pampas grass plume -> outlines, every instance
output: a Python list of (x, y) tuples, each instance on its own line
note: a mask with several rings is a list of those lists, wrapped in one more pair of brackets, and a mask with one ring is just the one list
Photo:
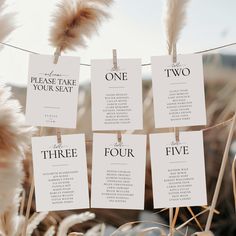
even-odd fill
[(189, 0), (166, 0), (166, 5), (165, 18), (166, 32), (168, 51), (168, 53), (171, 54), (173, 49), (173, 45), (177, 43), (178, 40), (182, 29), (185, 25), (186, 17), (186, 10)]
[(95, 33), (97, 32), (97, 28), (100, 23), (102, 19), (110, 17), (108, 16), (110, 15), (101, 8), (105, 5), (110, 5), (112, 1), (110, 0), (77, 0), (75, 4), (72, 0), (62, 0), (58, 5), (57, 10), (53, 18), (53, 25), (50, 32), (50, 36), (49, 40), (54, 47), (59, 49), (60, 51), (73, 50), (78, 46), (82, 47), (86, 47), (86, 39), (91, 37)]
[(83, 212), (85, 213), (78, 214), (74, 214), (69, 216), (62, 220), (59, 226), (57, 236), (66, 236), (69, 229), (71, 227), (76, 224), (85, 222), (86, 221), (91, 220), (95, 218), (95, 214), (93, 213), (87, 212)]
[(14, 23), (14, 14), (12, 13), (4, 13), (6, 7), (5, 0), (0, 0), (0, 40), (1, 42), (4, 41), (15, 28)]

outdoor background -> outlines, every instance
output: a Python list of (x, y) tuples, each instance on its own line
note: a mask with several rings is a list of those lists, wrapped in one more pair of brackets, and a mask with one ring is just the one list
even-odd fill
[[(116, 0), (110, 9), (111, 17), (109, 21), (103, 22), (99, 30), (99, 34), (87, 42), (87, 49), (78, 48), (76, 52), (68, 52), (67, 55), (75, 55), (81, 57), (81, 63), (89, 63), (92, 58), (111, 58), (113, 48), (117, 48), (118, 58), (142, 58), (142, 63), (149, 63), (151, 56), (167, 54), (167, 48), (165, 38), (165, 29), (163, 23), (163, 14), (164, 0)], [(181, 37), (177, 45), (178, 53), (190, 53), (215, 47), (230, 43), (236, 42), (235, 12), (236, 6), (236, 0), (193, 0), (189, 3), (186, 25), (182, 32)], [(227, 48), (203, 54), (206, 95), (207, 117), (208, 125), (214, 125), (230, 118), (236, 109), (236, 45)], [(16, 20), (17, 28), (6, 42), (42, 54), (53, 54), (55, 50), (49, 45), (48, 38), (51, 22), (51, 16), (54, 11), (59, 0), (8, 0), (9, 6), (7, 10), (17, 12)], [(153, 209), (149, 151), (148, 149), (145, 203), (145, 211), (91, 209), (97, 216), (95, 221), (74, 226), (71, 231), (84, 232), (98, 223), (106, 223), (105, 235), (109, 235), (122, 224), (136, 220), (150, 220), (158, 222), (168, 223), (168, 212), (153, 214), (158, 211)], [(8, 47), (3, 47), (0, 53), (0, 81), (11, 85), (14, 97), (18, 99), (25, 110), (26, 89), (29, 53), (21, 51)], [(212, 229), (216, 236), (230, 236), (236, 235), (236, 219), (230, 170), (236, 149), (235, 137), (230, 150), (229, 160), (217, 207), (220, 214), (214, 216)], [(204, 133), (205, 152), (208, 199), (210, 205), (228, 133), (228, 128), (224, 127), (213, 130)], [(77, 130), (64, 129), (62, 133), (76, 133), (85, 132), (87, 139), (92, 139), (91, 122), (90, 67), (81, 67)], [(158, 132), (154, 129), (151, 81), (151, 67), (143, 67), (144, 128), (145, 133)], [(64, 211), (62, 212), (51, 212), (34, 233), (34, 235), (42, 235), (53, 221), (56, 226), (64, 217), (82, 211)], [(25, 164), (26, 179), (24, 186), (28, 197), (30, 182), (29, 182), (31, 159), (31, 155), (29, 152)], [(186, 208), (181, 208), (179, 216), (178, 225), (184, 222), (192, 216)], [(90, 142), (87, 146), (87, 153), (89, 172), (89, 178), (91, 171), (91, 157), (92, 147)], [(43, 135), (55, 135), (55, 129), (45, 128)], [(189, 232), (199, 230), (194, 222), (190, 226)], [(198, 219), (204, 227), (207, 214)], [(192, 208), (196, 215), (202, 208)], [(33, 200), (31, 215), (35, 210), (35, 204)], [(134, 230), (131, 234), (120, 234), (118, 235), (137, 235)]]
[[(125, 58), (142, 58), (143, 63), (150, 62), (150, 56), (161, 55), (166, 54), (167, 50), (165, 38), (165, 29), (163, 23), (163, 12), (164, 0), (116, 0), (110, 10), (111, 18), (108, 22), (103, 22), (99, 30), (99, 35), (95, 36), (87, 42), (88, 47), (85, 49), (80, 48), (75, 52), (68, 52), (67, 55), (75, 55), (81, 57), (82, 63), (90, 63), (90, 59), (97, 58), (110, 58), (114, 47), (118, 50), (118, 57)], [(236, 41), (235, 13), (236, 5), (236, 0), (193, 0), (189, 3), (186, 26), (182, 32), (178, 45), (178, 53), (190, 53), (201, 50)], [(8, 42), (17, 46), (22, 47), (43, 54), (53, 54), (55, 49), (49, 45), (48, 38), (51, 22), (51, 16), (54, 11), (59, 0), (26, 0), (20, 1), (12, 0), (8, 0), (9, 6), (9, 10), (17, 13), (16, 20), (17, 29), (10, 37)], [(5, 48), (1, 51), (0, 62), (2, 66), (0, 74), (1, 81), (21, 85), (27, 84), (28, 58), (28, 53), (15, 50), (11, 48)], [(80, 82), (88, 81), (90, 74), (90, 69), (82, 66), (81, 71)], [(219, 51), (225, 54), (236, 54), (236, 46)], [(150, 68), (143, 70), (143, 74), (150, 74)]]

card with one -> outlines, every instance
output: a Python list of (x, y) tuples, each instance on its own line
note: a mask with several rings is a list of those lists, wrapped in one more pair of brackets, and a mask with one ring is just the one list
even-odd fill
[(102, 60), (92, 60), (91, 65), (91, 82), (92, 104), (92, 126), (93, 130), (126, 130), (143, 129), (143, 116), (142, 93), (142, 86), (141, 63), (141, 59), (118, 59), (118, 71), (113, 71), (113, 61), (108, 59)]
[(177, 55), (177, 63), (172, 63), (172, 56), (160, 56), (152, 57), (151, 61), (152, 63), (152, 76), (154, 107), (155, 127), (157, 128), (176, 127), (206, 125), (206, 116), (205, 101), (204, 84), (202, 55)]
[(93, 139), (93, 149), (92, 172), (91, 203), (91, 208), (131, 209), (144, 209), (145, 174), (146, 156), (146, 135), (122, 135), (122, 142), (117, 141), (117, 134), (94, 134)]
[(198, 206), (207, 205), (205, 169), (203, 142), (203, 135), (202, 131), (193, 131), (189, 132), (180, 132), (180, 142), (175, 142), (175, 133), (164, 133), (150, 134), (150, 144), (151, 160), (152, 178), (153, 190), (154, 208), (170, 208), (175, 207)]
[(85, 144), (85, 139), (84, 134), (74, 134), (72, 135), (62, 135), (62, 143), (58, 145), (56, 136), (34, 137), (32, 139), (32, 147), (33, 163), (35, 187), (36, 199), (36, 208), (37, 212), (46, 211), (52, 211), (89, 208), (88, 182), (87, 175), (87, 168)]
[(77, 113), (78, 95), (79, 81), (80, 59), (77, 57), (60, 56), (57, 64), (53, 64), (54, 56), (44, 55), (37, 55), (31, 54), (29, 61), (28, 84), (27, 88), (26, 111), (26, 123), (30, 125), (49, 127), (72, 128), (76, 128)]

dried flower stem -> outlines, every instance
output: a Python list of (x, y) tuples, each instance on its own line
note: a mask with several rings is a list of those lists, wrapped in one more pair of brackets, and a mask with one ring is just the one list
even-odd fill
[(34, 180), (32, 175), (31, 178), (31, 182), (30, 180), (31, 184), (29, 196), (27, 203), (26, 213), (24, 226), (23, 229), (23, 236), (26, 236), (28, 221), (29, 221), (30, 211), (32, 203), (32, 200), (34, 192)]
[(207, 221), (205, 229), (205, 231), (209, 231), (210, 229), (214, 213), (214, 210), (216, 206), (217, 201), (219, 194), (220, 189), (227, 162), (228, 158), (229, 150), (233, 135), (234, 131), (234, 128), (236, 120), (236, 113), (235, 113), (232, 121), (229, 133), (227, 140), (226, 146), (225, 148), (221, 166), (219, 173), (217, 182), (211, 205), (210, 210)]
[(234, 199), (235, 211), (236, 213), (236, 183), (235, 170), (236, 156), (236, 155), (235, 155), (232, 165), (232, 169), (231, 170), (232, 174), (233, 188)]
[(22, 193), (20, 207), (20, 212), (19, 212), (22, 217), (24, 209), (25, 203), (25, 198), (26, 198), (25, 194), (26, 196), (25, 191), (23, 188)]
[(174, 209), (173, 208), (169, 208), (169, 236), (173, 236), (173, 230), (172, 226), (173, 218), (173, 213)]
[(192, 218), (193, 216), (196, 223), (200, 229), (201, 230), (203, 231), (203, 229), (200, 223), (196, 217), (194, 213), (191, 208), (192, 207), (187, 207), (188, 210), (192, 216)]

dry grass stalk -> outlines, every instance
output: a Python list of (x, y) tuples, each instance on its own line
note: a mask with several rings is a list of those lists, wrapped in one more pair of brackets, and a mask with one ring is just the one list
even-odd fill
[(94, 226), (86, 232), (85, 236), (104, 236), (105, 230), (105, 224), (99, 224)]
[(142, 230), (141, 229), (139, 233), (137, 233), (137, 236), (145, 236), (150, 233), (153, 232), (157, 231), (158, 232), (160, 233), (160, 236), (166, 236), (166, 233), (161, 228), (157, 227), (148, 227), (150, 228), (146, 228)]
[(208, 208), (200, 212), (193, 217), (189, 219), (175, 229), (178, 230), (179, 230), (183, 228), (184, 227), (193, 220), (194, 220), (194, 218), (199, 216), (209, 211), (210, 207), (208, 207)]
[(234, 200), (235, 212), (236, 210), (236, 183), (235, 170), (236, 156), (236, 155), (235, 155), (232, 165), (232, 169), (231, 170), (232, 174), (233, 188)]
[(82, 233), (76, 232), (72, 232), (67, 235), (69, 236), (84, 236), (84, 234)]
[(218, 198), (220, 189), (222, 182), (225, 170), (228, 158), (229, 151), (232, 139), (234, 133), (234, 129), (236, 121), (236, 114), (235, 112), (231, 125), (225, 148), (221, 166), (218, 177), (216, 186), (213, 197), (209, 213), (205, 229), (205, 231), (209, 231), (211, 227), (212, 220), (213, 218), (214, 212)]
[(188, 210), (192, 216), (192, 218), (193, 216), (196, 223), (200, 229), (201, 230), (203, 231), (203, 229), (200, 223), (192, 210), (191, 207), (187, 207)]
[(47, 217), (48, 213), (49, 212), (39, 212), (41, 213), (36, 213), (29, 219), (26, 232), (26, 236), (31, 236), (33, 232), (37, 227), (40, 223), (42, 221)]
[(174, 213), (174, 209), (173, 208), (169, 208), (169, 236), (173, 236), (173, 233), (174, 229), (172, 227), (173, 217)]
[(30, 181), (31, 183), (30, 191), (27, 203), (26, 213), (25, 218), (25, 223), (23, 229), (23, 233), (22, 231), (23, 236), (26, 236), (27, 234), (27, 229), (29, 221), (30, 211), (32, 203), (33, 196), (34, 192), (34, 180), (32, 174), (30, 178), (32, 180)]
[(192, 235), (193, 236), (214, 236), (214, 234), (210, 231), (206, 231), (208, 232), (197, 232)]
[(74, 214), (67, 217), (61, 221), (59, 226), (57, 236), (66, 236), (68, 231), (73, 225), (85, 222), (89, 220), (91, 220), (95, 218), (95, 214), (89, 212), (85, 212), (85, 213), (78, 214)]
[(53, 225), (51, 226), (50, 226), (46, 232), (45, 231), (44, 236), (54, 236), (56, 231), (55, 228), (55, 226)]

